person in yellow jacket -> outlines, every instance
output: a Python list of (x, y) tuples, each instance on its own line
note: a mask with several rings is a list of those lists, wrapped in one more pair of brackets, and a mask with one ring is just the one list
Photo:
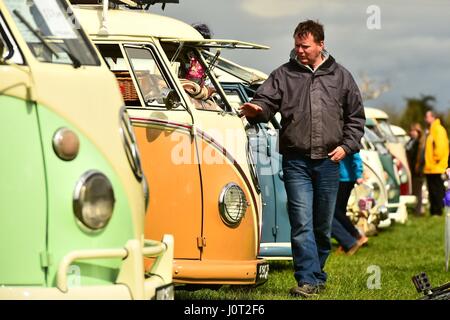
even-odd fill
[(426, 111), (425, 120), (429, 127), (429, 131), (426, 138), (425, 151), (425, 158), (424, 173), (426, 177), (429, 194), (430, 212), (431, 215), (442, 215), (443, 205), (443, 200), (445, 193), (444, 181), (442, 177), (448, 167), (449, 147), (449, 142), (446, 130), (441, 124), (439, 119), (436, 116), (435, 112), (431, 111)]

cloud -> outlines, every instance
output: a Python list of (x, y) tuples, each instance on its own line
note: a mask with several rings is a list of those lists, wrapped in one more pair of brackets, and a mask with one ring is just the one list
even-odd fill
[(297, 15), (301, 11), (306, 9), (307, 5), (303, 1), (295, 0), (285, 0), (281, 1), (265, 0), (247, 0), (241, 2), (241, 8), (248, 13), (255, 16), (265, 18), (279, 18)]
[[(164, 15), (171, 15), (187, 22), (203, 21), (209, 24), (217, 38), (228, 38), (264, 44), (270, 46), (270, 50), (257, 51), (247, 50), (223, 51), (224, 56), (240, 64), (259, 69), (267, 73), (287, 61), (289, 52), (293, 46), (292, 33), (298, 22), (307, 19), (317, 19), (325, 25), (325, 42), (332, 55), (358, 78), (359, 72), (366, 72), (370, 77), (380, 81), (389, 80), (393, 88), (372, 103), (384, 103), (400, 107), (404, 106), (404, 97), (417, 96), (421, 93), (436, 95), (438, 108), (448, 107), (450, 100), (450, 91), (448, 87), (450, 80), (450, 60), (446, 56), (450, 50), (450, 31), (448, 19), (450, 0), (335, 0), (331, 1), (319, 0), (280, 0), (276, 1), (264, 0), (181, 0), (179, 5), (167, 6)], [(367, 19), (371, 16), (367, 12), (368, 5), (376, 5), (380, 7), (381, 19), (381, 30), (371, 30), (367, 29)]]

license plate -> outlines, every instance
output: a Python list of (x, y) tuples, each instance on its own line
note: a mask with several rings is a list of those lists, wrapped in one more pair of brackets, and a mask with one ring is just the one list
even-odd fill
[(256, 282), (257, 284), (266, 282), (268, 280), (269, 270), (269, 264), (267, 263), (261, 263), (263, 264), (258, 264), (257, 269), (257, 273)]
[(157, 300), (174, 300), (174, 286), (173, 284), (169, 284), (167, 285), (166, 285), (156, 288), (155, 296), (154, 299)]

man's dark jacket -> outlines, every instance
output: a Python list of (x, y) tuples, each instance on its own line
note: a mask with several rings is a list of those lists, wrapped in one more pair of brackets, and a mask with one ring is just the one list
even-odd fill
[(336, 62), (331, 55), (314, 72), (297, 61), (292, 54), (290, 61), (273, 71), (265, 82), (260, 86), (251, 102), (262, 107), (264, 112), (255, 118), (248, 118), (249, 123), (265, 122), (269, 121), (277, 111), (281, 113), (280, 150), (281, 154), (299, 153), (314, 159), (320, 159), (327, 158), (329, 152), (341, 145), (348, 155), (360, 150), (360, 141), (364, 132), (365, 116), (360, 92), (350, 72)]

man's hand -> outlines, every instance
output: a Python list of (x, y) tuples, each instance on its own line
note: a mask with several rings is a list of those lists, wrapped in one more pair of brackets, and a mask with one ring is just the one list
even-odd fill
[(332, 161), (337, 162), (338, 162), (345, 158), (346, 154), (345, 150), (340, 146), (338, 146), (331, 152), (328, 155)]
[(240, 116), (245, 116), (251, 118), (255, 117), (263, 111), (263, 109), (259, 106), (255, 104), (249, 103), (245, 103), (239, 108), (240, 114)]
[(364, 181), (364, 179), (363, 178), (359, 178), (356, 180), (356, 184), (361, 185)]

